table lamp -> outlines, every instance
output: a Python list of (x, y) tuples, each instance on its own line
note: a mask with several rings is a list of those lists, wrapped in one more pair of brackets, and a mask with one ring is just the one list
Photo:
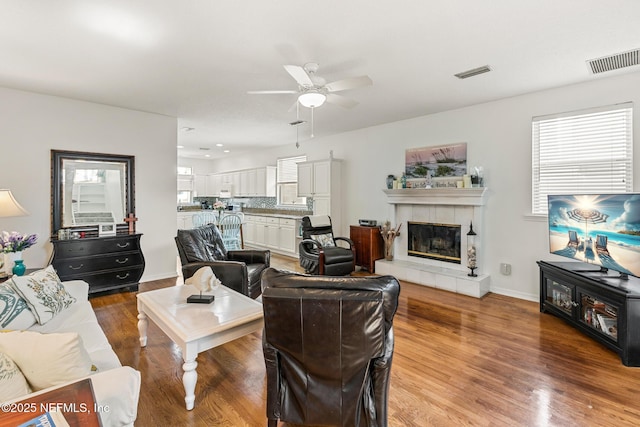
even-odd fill
[(6, 217), (25, 216), (29, 214), (16, 200), (10, 190), (6, 189), (0, 189), (0, 217)]
[[(8, 217), (25, 216), (29, 214), (16, 200), (13, 195), (9, 189), (0, 189), (0, 217)], [(8, 275), (4, 270), (4, 254), (0, 253), (1, 258), (0, 261), (0, 277), (5, 277)]]

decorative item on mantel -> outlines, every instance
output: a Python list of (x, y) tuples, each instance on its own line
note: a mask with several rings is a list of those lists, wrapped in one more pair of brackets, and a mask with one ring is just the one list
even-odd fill
[[(37, 240), (37, 234), (23, 235), (14, 231), (10, 233), (3, 231), (0, 237), (0, 247), (3, 253), (5, 253), (13, 263), (13, 266), (11, 272), (16, 275), (20, 276), (25, 273), (26, 267), (23, 262), (22, 252), (35, 244)], [(6, 266), (7, 270), (12, 265), (10, 264)]]
[(381, 235), (383, 239), (384, 243), (384, 248), (385, 260), (389, 261), (393, 260), (393, 243), (395, 239), (400, 233), (401, 223), (395, 229), (391, 226), (390, 221), (386, 221), (381, 228)]
[(477, 166), (470, 168), (470, 178), (472, 186), (473, 187), (484, 187), (484, 171), (482, 166)]
[(467, 266), (471, 271), (467, 276), (473, 277), (477, 277), (475, 271), (477, 268), (477, 250), (475, 240), (475, 236), (478, 234), (474, 232), (472, 223), (471, 221), (469, 231), (467, 234)]
[(392, 189), (394, 188), (394, 184), (395, 176), (391, 174), (389, 174), (386, 179), (386, 183), (387, 189)]
[(199, 295), (192, 295), (187, 298), (187, 303), (194, 303), (209, 304), (215, 300), (214, 295), (202, 295), (202, 291), (211, 291), (217, 289), (221, 284), (220, 280), (215, 275), (210, 267), (206, 266), (199, 269), (189, 278), (185, 280), (185, 285), (191, 285), (195, 287), (200, 291)]

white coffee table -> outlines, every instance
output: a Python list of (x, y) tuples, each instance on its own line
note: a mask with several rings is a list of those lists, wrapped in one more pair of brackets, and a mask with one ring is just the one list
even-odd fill
[(196, 358), (199, 353), (262, 329), (263, 323), (262, 304), (222, 285), (213, 291), (205, 293), (215, 295), (215, 300), (210, 304), (186, 303), (187, 296), (199, 293), (195, 287), (182, 285), (140, 293), (137, 295), (138, 325), (141, 346), (145, 347), (147, 343), (147, 333), (148, 319), (150, 319), (181, 348), (184, 365), (183, 383), (185, 390), (185, 399), (187, 411), (193, 409), (195, 400), (195, 388), (197, 380)]

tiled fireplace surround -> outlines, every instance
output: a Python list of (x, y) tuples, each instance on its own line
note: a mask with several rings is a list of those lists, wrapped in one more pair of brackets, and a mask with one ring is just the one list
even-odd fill
[[(388, 202), (394, 206), (391, 221), (392, 225), (402, 224), (400, 232), (394, 243), (394, 261), (380, 260), (376, 261), (376, 274), (389, 274), (406, 281), (459, 293), (480, 298), (489, 291), (490, 277), (484, 273), (485, 269), (483, 264), (484, 254), (483, 241), (486, 236), (483, 230), (483, 212), (486, 188), (470, 188), (466, 189), (450, 188), (441, 189), (407, 189), (385, 190)], [(429, 259), (408, 256), (407, 221), (452, 224), (461, 224), (461, 264), (450, 263)], [(476, 234), (477, 262), (476, 277), (467, 276), (470, 271), (467, 267), (467, 234), (471, 221)]]

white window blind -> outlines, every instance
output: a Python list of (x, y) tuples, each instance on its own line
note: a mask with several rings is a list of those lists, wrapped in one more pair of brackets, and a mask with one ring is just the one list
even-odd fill
[(306, 203), (306, 197), (297, 197), (297, 163), (306, 161), (306, 156), (298, 156), (294, 157), (284, 158), (277, 160), (277, 201), (278, 205), (298, 205)]
[(296, 157), (283, 158), (277, 160), (277, 183), (297, 183), (297, 163), (306, 161), (306, 156), (298, 156)]
[(532, 121), (532, 214), (544, 215), (548, 213), (547, 194), (591, 194), (632, 192), (633, 160), (632, 118), (633, 108), (632, 102), (557, 115), (535, 117)]

